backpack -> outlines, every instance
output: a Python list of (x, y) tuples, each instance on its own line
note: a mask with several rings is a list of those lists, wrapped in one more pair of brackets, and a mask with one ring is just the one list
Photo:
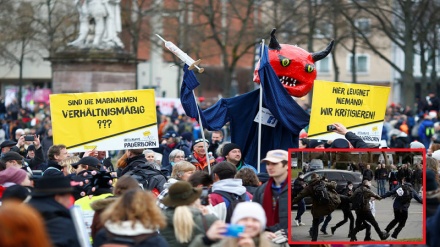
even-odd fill
[(226, 217), (225, 221), (226, 223), (230, 223), (232, 214), (234, 210), (238, 203), (244, 202), (246, 201), (250, 201), (250, 199), (247, 194), (246, 191), (243, 195), (238, 195), (231, 193), (223, 191), (216, 191), (211, 193), (221, 195), (226, 205)]
[(360, 188), (357, 192), (356, 190), (354, 194), (351, 198), (350, 196), (350, 200), (352, 204), (352, 209), (354, 210), (358, 210), (363, 209), (365, 205), (364, 200), (363, 190), (361, 189)]
[(435, 133), (435, 130), (433, 126), (426, 126), (425, 130), (425, 134), (427, 138), (431, 138)]
[(313, 197), (314, 201), (316, 201), (318, 205), (325, 205), (329, 203), (330, 199), (329, 200), (329, 195), (324, 181), (318, 181), (320, 182), (313, 186)]
[[(410, 202), (413, 196), (412, 197), (412, 192), (411, 187), (405, 184), (396, 190), (398, 198), (404, 203), (406, 203)], [(401, 192), (398, 190), (402, 190)]]
[(132, 177), (137, 180), (140, 186), (145, 190), (149, 190), (153, 192), (157, 197), (159, 194), (163, 189), (163, 187), (167, 180), (166, 176), (160, 171), (156, 169), (145, 163), (142, 164), (137, 166), (133, 169), (127, 172), (126, 174)]

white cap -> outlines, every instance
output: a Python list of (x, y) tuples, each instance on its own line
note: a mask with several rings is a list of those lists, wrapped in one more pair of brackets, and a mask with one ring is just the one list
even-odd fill
[(253, 202), (240, 202), (242, 203), (238, 203), (233, 212), (231, 219), (231, 224), (237, 224), (237, 222), (244, 218), (250, 217), (251, 218), (257, 219), (261, 224), (261, 232), (263, 232), (266, 226), (266, 216), (265, 212), (263, 208), (259, 203)]

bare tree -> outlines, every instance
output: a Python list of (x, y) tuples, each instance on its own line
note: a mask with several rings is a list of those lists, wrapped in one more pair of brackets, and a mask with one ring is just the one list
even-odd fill
[(357, 25), (354, 20), (350, 20), (351, 25), (360, 34), (363, 44), (389, 64), (400, 74), (401, 78), (399, 82), (403, 93), (402, 98), (403, 104), (413, 104), (415, 97), (414, 93), (415, 91), (414, 74), (414, 56), (416, 53), (416, 45), (421, 39), (417, 34), (417, 25), (423, 18), (429, 6), (428, 1), (386, 0), (378, 0), (374, 1), (352, 1), (353, 5), (360, 9), (361, 13), (365, 13), (368, 17), (372, 18), (371, 32), (376, 36), (381, 38), (386, 37), (404, 53), (404, 68), (399, 67), (398, 61), (393, 61), (368, 34), (363, 32), (362, 28)]
[[(34, 9), (30, 2), (13, 3), (15, 2), (6, 2), (3, 7), (8, 11), (8, 15), (0, 15), (0, 32), (4, 34), (0, 40), (0, 58), (3, 64), (11, 66), (17, 65), (19, 68), (19, 81), (18, 100), (20, 107), (21, 105), (23, 78), (23, 64), (26, 58), (35, 53), (32, 49), (32, 44), (35, 40), (36, 32), (34, 20)], [(14, 21), (10, 21), (10, 16), (16, 16)]]

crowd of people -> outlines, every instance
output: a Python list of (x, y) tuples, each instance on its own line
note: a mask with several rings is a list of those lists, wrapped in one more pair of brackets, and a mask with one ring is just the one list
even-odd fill
[(180, 116), (173, 120), (173, 125), (167, 126), (168, 117), (163, 117), (159, 125), (161, 145), (156, 149), (132, 149), (121, 151), (114, 159), (105, 151), (93, 150), (81, 153), (69, 153), (65, 145), (42, 142), (50, 135), (50, 117), (39, 128), (47, 128), (42, 136), (37, 126), (28, 130), (17, 128), (14, 133), (15, 138), (9, 138), (1, 143), (0, 176), (0, 214), (14, 214), (15, 209), (26, 212), (19, 213), (33, 216), (26, 218), (0, 218), (0, 228), (9, 234), (1, 236), (0, 246), (82, 246), (86, 245), (101, 246), (108, 244), (126, 244), (130, 246), (236, 246), (281, 246), (287, 244), (288, 215), (288, 152), (284, 150), (271, 150), (262, 161), (266, 172), (258, 173), (255, 165), (246, 164), (243, 160), (240, 145), (224, 141), (223, 130), (206, 134), (210, 140), (201, 138), (193, 130), (181, 132), (176, 121)]
[[(229, 133), (228, 128), (210, 132), (202, 130), (196, 121), (174, 111), (170, 116), (163, 115), (157, 110), (160, 147), (151, 149), (132, 149), (118, 152), (92, 151), (71, 154), (63, 144), (53, 145), (50, 115), (44, 110), (35, 115), (18, 110), (16, 117), (11, 117), (5, 112), (3, 124), (4, 139), (1, 143), (0, 178), (0, 194), (2, 202), (0, 214), (4, 215), (19, 211), (30, 216), (13, 218), (1, 217), (0, 226), (16, 230), (0, 238), (3, 246), (50, 246), (80, 246), (86, 237), (88, 243), (98, 246), (110, 243), (123, 243), (141, 246), (224, 246), (230, 244), (237, 246), (254, 246), (285, 245), (287, 241), (289, 207), (287, 202), (288, 152), (281, 150), (271, 150), (262, 161), (265, 172), (257, 173), (258, 164), (246, 164), (243, 159), (240, 146), (226, 141)], [(406, 164), (387, 167), (380, 165), (373, 171), (368, 167), (352, 165), (354, 169), (360, 169), (365, 179), (358, 189), (347, 183), (347, 189), (339, 196), (339, 206), (344, 213), (344, 219), (330, 228), (332, 234), (344, 223), (350, 221), (349, 240), (356, 241), (360, 231), (366, 229), (365, 241), (371, 239), (371, 225), (382, 239), (397, 238), (404, 225), (408, 214), (409, 203), (395, 200), (394, 211), (395, 219), (382, 230), (375, 222), (369, 201), (372, 196), (379, 200), (405, 191), (411, 187), (413, 198), (419, 201), (422, 182), (422, 164), (410, 166)], [(437, 142), (440, 127), (433, 122), (434, 131), (427, 143), (420, 137), (431, 131), (421, 131), (421, 135), (413, 135), (415, 126), (426, 128), (425, 119), (433, 120), (437, 115), (433, 113), (411, 115), (407, 108), (403, 113), (399, 105), (392, 105), (388, 108), (383, 137), (389, 147), (427, 148), (427, 215), (431, 220), (438, 215), (438, 163), (440, 159), (440, 146)], [(340, 124), (334, 122), (335, 132), (341, 134), (341, 138), (331, 141), (308, 140), (304, 135), (298, 146), (309, 148), (378, 148), (368, 144)], [(297, 196), (291, 198), (298, 204), (298, 214), (294, 221), (299, 227), (306, 224), (300, 220), (306, 206), (302, 199), (307, 195), (301, 173), (297, 179), (292, 179), (296, 185), (292, 190)], [(325, 233), (331, 218), (331, 211), (313, 214), (313, 223), (310, 232), (313, 241), (317, 240), (319, 230)], [(362, 193), (365, 202), (363, 207), (355, 210), (355, 218), (352, 213), (352, 197)], [(313, 180), (317, 184), (323, 181), (330, 192), (333, 188), (332, 182), (316, 176)], [(377, 183), (377, 193), (372, 191), (371, 180)], [(235, 224), (246, 225), (245, 230), (238, 228), (234, 228)], [(86, 227), (87, 237), (81, 229), (81, 223)], [(27, 235), (23, 236), (20, 229), (27, 229)], [(314, 207), (320, 208), (319, 202), (313, 202)], [(437, 234), (428, 234), (432, 239)], [(437, 224), (432, 220), (427, 221), (431, 224)], [(410, 118), (414, 117), (415, 125)]]

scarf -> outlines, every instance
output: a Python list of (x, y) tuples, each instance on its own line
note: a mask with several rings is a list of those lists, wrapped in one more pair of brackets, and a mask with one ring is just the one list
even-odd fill
[[(270, 178), (267, 183), (264, 193), (263, 203), (263, 207), (266, 214), (267, 220), (267, 226), (272, 226), (278, 223), (279, 223), (279, 195), (276, 199), (275, 209), (273, 209), (273, 197), (272, 186), (274, 183), (274, 179)], [(284, 187), (285, 185), (286, 187), (287, 182), (285, 181), (282, 186), (280, 190), (280, 193)]]
[(206, 155), (202, 157), (200, 156), (195, 152), (193, 154), (195, 159), (198, 161), (199, 165), (197, 165), (198, 167), (198, 169), (202, 170), (207, 166)]

